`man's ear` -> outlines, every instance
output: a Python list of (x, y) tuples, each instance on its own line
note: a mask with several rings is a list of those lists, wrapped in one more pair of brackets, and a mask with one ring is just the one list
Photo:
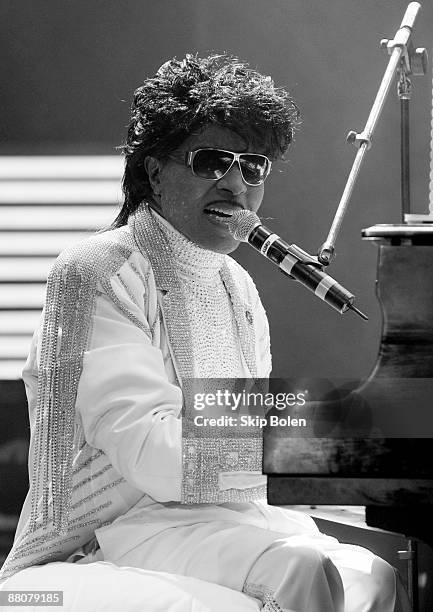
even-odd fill
[(156, 158), (151, 156), (147, 156), (144, 161), (144, 167), (148, 175), (150, 185), (155, 196), (159, 196), (161, 192), (161, 177), (162, 163)]

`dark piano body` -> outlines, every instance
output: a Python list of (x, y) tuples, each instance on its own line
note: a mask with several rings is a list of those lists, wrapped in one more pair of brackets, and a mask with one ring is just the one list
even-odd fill
[(366, 524), (421, 539), (433, 546), (432, 510), (433, 506), (433, 315), (433, 227), (428, 225), (378, 225), (363, 231), (364, 238), (379, 242), (377, 293), (382, 309), (383, 319), (382, 335), (377, 362), (369, 379), (347, 397), (343, 403), (359, 416), (363, 409), (385, 423), (383, 431), (393, 433), (382, 437), (329, 437), (289, 438), (274, 427), (267, 427), (264, 436), (264, 472), (269, 475), (268, 498), (270, 504), (366, 505)]

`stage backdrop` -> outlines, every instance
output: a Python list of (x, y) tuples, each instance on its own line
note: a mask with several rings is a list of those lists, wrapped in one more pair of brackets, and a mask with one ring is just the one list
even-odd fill
[[(1, 94), (0, 101), (0, 154), (59, 153), (113, 153), (123, 138), (132, 91), (166, 59), (190, 51), (227, 51), (237, 55), (289, 88), (303, 111), (303, 124), (284, 164), (277, 164), (267, 185), (262, 213), (286, 240), (314, 253), (325, 238), (356, 151), (344, 141), (349, 129), (362, 130), (387, 62), (387, 54), (378, 47), (381, 38), (394, 36), (407, 4), (406, 0), (217, 0), (127, 0), (83, 1), (46, 0), (42, 2), (3, 0), (0, 9)], [(341, 316), (301, 287), (286, 279), (271, 264), (243, 245), (235, 255), (255, 279), (270, 319), (275, 376), (366, 376), (374, 363), (380, 334), (380, 310), (375, 297), (376, 245), (361, 241), (361, 229), (375, 223), (399, 222), (399, 104), (393, 87), (356, 189), (337, 245), (338, 257), (329, 272), (356, 295), (358, 305), (371, 317), (366, 323), (351, 313)], [(431, 93), (431, 76), (415, 78), (412, 111), (412, 192), (415, 212), (426, 212), (428, 205), (428, 171)], [(425, 0), (414, 35), (415, 46), (430, 46), (433, 21), (433, 6)]]

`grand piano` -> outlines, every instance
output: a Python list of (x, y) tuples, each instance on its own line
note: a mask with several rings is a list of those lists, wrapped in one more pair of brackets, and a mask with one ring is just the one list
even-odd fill
[[(353, 505), (366, 507), (365, 518), (368, 526), (400, 533), (410, 538), (409, 549), (414, 547), (414, 538), (419, 538), (433, 547), (433, 464), (431, 460), (433, 429), (433, 224), (376, 225), (363, 231), (364, 238), (378, 244), (379, 250), (376, 289), (382, 311), (383, 321), (379, 354), (368, 380), (354, 382), (348, 387), (338, 381), (319, 386), (311, 406), (297, 408), (295, 416), (307, 415), (310, 420), (306, 433), (285, 427), (268, 426), (264, 433), (264, 473), (268, 474), (268, 502), (279, 505)], [(285, 381), (292, 389), (300, 381)], [(268, 414), (276, 414), (275, 409)]]
[[(275, 382), (277, 387), (286, 384), (293, 393), (298, 384), (311, 384), (309, 399), (305, 406), (297, 407), (295, 417), (306, 417), (309, 425), (305, 429), (267, 426), (264, 435), (264, 472), (269, 475), (268, 498), (272, 504), (350, 504), (366, 506), (366, 521), (368, 525), (394, 531), (422, 539), (433, 546), (433, 528), (431, 522), (433, 498), (433, 466), (430, 460), (433, 434), (433, 196), (431, 183), (430, 215), (412, 215), (410, 208), (409, 105), (412, 91), (411, 78), (426, 75), (427, 57), (425, 49), (415, 47), (409, 39), (421, 4), (410, 2), (394, 40), (381, 40), (381, 45), (390, 55), (389, 62), (363, 132), (349, 132), (348, 139), (358, 150), (326, 242), (319, 251), (318, 261), (328, 266), (334, 254), (334, 244), (365, 154), (371, 148), (371, 138), (395, 73), (399, 75), (397, 90), (401, 109), (401, 175), (402, 223), (378, 225), (363, 230), (363, 239), (378, 243), (378, 260), (376, 290), (382, 313), (383, 321), (379, 353), (371, 374), (366, 381), (328, 381), (324, 383), (300, 381)], [(433, 141), (430, 168), (433, 174)]]
[[(361, 133), (350, 132), (347, 139), (359, 148), (327, 240), (318, 254), (322, 264), (333, 252), (333, 244), (364, 156), (371, 145), (371, 137), (395, 71), (399, 73), (398, 91), (401, 113), (401, 170), (402, 224), (375, 225), (362, 231), (363, 238), (378, 245), (376, 291), (382, 313), (382, 330), (378, 357), (367, 380), (351, 381), (275, 381), (276, 389), (291, 391), (311, 385), (309, 400), (305, 406), (290, 409), (292, 417), (305, 417), (309, 425), (304, 429), (268, 425), (264, 432), (264, 471), (268, 476), (268, 502), (277, 505), (342, 506), (365, 506), (365, 526), (401, 534), (408, 537), (408, 547), (404, 553), (409, 562), (408, 582), (414, 610), (418, 610), (416, 564), (416, 538), (433, 547), (433, 465), (431, 461), (433, 430), (433, 192), (430, 184), (430, 215), (411, 215), (410, 207), (409, 128), (409, 103), (411, 96), (411, 77), (426, 74), (427, 57), (424, 49), (414, 49), (409, 37), (420, 5), (413, 1), (408, 7), (400, 29), (393, 40), (384, 40), (380, 43), (390, 54), (389, 63), (365, 127)], [(433, 141), (430, 167), (433, 173)], [(273, 409), (270, 416), (279, 412)], [(432, 601), (427, 609), (433, 609)]]

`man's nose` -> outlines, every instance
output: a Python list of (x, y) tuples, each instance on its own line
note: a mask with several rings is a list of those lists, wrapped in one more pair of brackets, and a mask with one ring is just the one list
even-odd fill
[(230, 191), (234, 195), (238, 195), (243, 193), (247, 191), (247, 186), (243, 180), (238, 163), (236, 161), (229, 171), (222, 178), (218, 180), (217, 184), (219, 189), (224, 189)]

